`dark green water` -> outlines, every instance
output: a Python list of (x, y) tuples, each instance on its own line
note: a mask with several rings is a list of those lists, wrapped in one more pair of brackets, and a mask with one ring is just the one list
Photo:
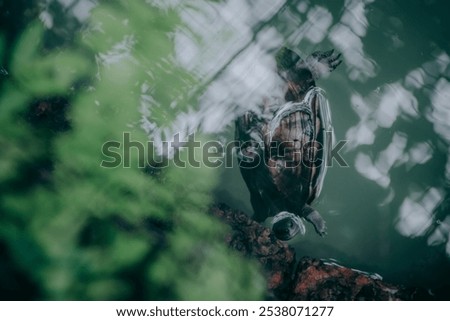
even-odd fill
[[(314, 204), (328, 223), (328, 234), (324, 239), (316, 235), (311, 225), (307, 225), (307, 234), (290, 241), (300, 255), (334, 259), (342, 264), (380, 275), (388, 281), (434, 288), (450, 284), (450, 206), (448, 197), (450, 173), (450, 88), (449, 25), (447, 21), (446, 1), (317, 1), (311, 2), (293, 1), (276, 12), (269, 24), (284, 36), (286, 42), (298, 51), (307, 53), (334, 48), (343, 53), (344, 63), (327, 79), (319, 80), (318, 85), (326, 90), (331, 106), (336, 139), (348, 141), (342, 154), (349, 167), (343, 168), (334, 163), (328, 171), (321, 196)], [(226, 201), (250, 213), (249, 197), (238, 171), (226, 170), (223, 175), (223, 185), (219, 193)]]

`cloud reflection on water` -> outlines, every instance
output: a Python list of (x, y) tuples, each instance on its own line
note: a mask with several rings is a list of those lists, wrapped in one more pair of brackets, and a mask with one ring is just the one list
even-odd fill
[(348, 75), (351, 80), (363, 81), (376, 75), (376, 65), (374, 61), (368, 57), (364, 50), (363, 39), (369, 26), (367, 16), (367, 10), (366, 5), (374, 1), (372, 0), (346, 0), (345, 5), (345, 9), (340, 22), (335, 25), (330, 31), (329, 38), (337, 50), (342, 52), (348, 71)]
[(404, 236), (413, 237), (423, 236), (433, 224), (434, 220), (433, 212), (442, 200), (444, 196), (444, 192), (442, 190), (435, 188), (430, 188), (429, 190), (423, 193), (412, 193), (407, 197), (404, 200), (400, 207), (396, 225), (396, 229)]
[[(410, 171), (414, 166), (423, 165), (430, 161), (438, 148), (447, 154), (447, 164), (444, 170), (448, 184), (449, 178), (450, 154), (450, 82), (447, 80), (450, 60), (446, 52), (436, 55), (434, 60), (429, 61), (407, 73), (405, 77), (391, 84), (385, 85), (365, 97), (356, 92), (352, 94), (351, 101), (352, 107), (359, 118), (359, 123), (349, 129), (345, 135), (349, 141), (348, 150), (359, 150), (355, 159), (356, 170), (363, 176), (377, 183), (380, 187), (387, 188), (392, 185), (390, 172), (393, 168), (405, 165), (406, 171)], [(438, 244), (444, 241), (436, 241), (439, 235), (448, 238), (450, 231), (448, 224), (441, 224), (437, 229), (433, 223), (435, 214), (443, 200), (448, 197), (441, 185), (437, 184), (433, 186), (421, 184), (422, 191), (418, 197), (417, 192), (410, 192), (403, 200), (398, 211), (396, 229), (400, 234), (410, 237), (424, 236), (428, 231), (432, 233), (428, 240), (428, 244)], [(434, 131), (444, 144), (430, 140), (430, 137), (423, 137), (423, 141), (418, 140), (416, 136), (409, 144), (409, 136), (414, 132), (394, 130), (391, 138), (391, 142), (385, 150), (379, 150), (377, 137), (385, 130), (391, 130), (399, 127), (397, 123), (402, 122), (422, 124), (428, 120), (432, 126)], [(372, 146), (378, 146), (368, 152), (360, 151), (363, 145)], [(450, 256), (449, 246), (445, 249)], [(389, 189), (390, 196), (393, 191)], [(390, 197), (390, 201), (395, 199)]]

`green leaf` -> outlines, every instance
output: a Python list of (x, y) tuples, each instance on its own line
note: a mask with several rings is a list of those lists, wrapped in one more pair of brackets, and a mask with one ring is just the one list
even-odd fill
[(38, 96), (67, 94), (72, 84), (77, 80), (86, 75), (90, 67), (90, 62), (78, 53), (66, 51), (43, 55), (39, 54), (42, 49), (43, 26), (39, 23), (33, 23), (19, 40), (15, 52), (17, 53), (14, 57), (12, 63), (12, 74), (29, 93)]

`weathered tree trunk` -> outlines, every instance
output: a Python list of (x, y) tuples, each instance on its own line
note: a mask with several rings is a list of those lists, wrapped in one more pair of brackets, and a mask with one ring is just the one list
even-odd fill
[(423, 290), (417, 289), (408, 289), (402, 286), (395, 286), (350, 268), (327, 263), (318, 259), (303, 257), (297, 261), (294, 249), (287, 244), (275, 238), (271, 231), (255, 221), (242, 212), (233, 210), (225, 205), (221, 204), (211, 207), (212, 214), (220, 218), (230, 225), (232, 230), (226, 241), (230, 246), (248, 257), (255, 258), (261, 263), (266, 274), (267, 280), (268, 298), (278, 300), (413, 300), (434, 299)]

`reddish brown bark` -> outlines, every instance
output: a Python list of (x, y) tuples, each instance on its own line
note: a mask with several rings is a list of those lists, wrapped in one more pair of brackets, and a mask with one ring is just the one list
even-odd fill
[(295, 250), (286, 243), (276, 239), (270, 230), (248, 217), (245, 213), (231, 209), (225, 205), (212, 206), (211, 212), (231, 226), (231, 232), (226, 240), (229, 245), (247, 257), (256, 258), (261, 264), (266, 274), (267, 280), (268, 298), (279, 300), (396, 300), (433, 299), (424, 291), (417, 289), (408, 289), (402, 286), (393, 285), (350, 268), (328, 263), (318, 259), (303, 257), (297, 261)]

